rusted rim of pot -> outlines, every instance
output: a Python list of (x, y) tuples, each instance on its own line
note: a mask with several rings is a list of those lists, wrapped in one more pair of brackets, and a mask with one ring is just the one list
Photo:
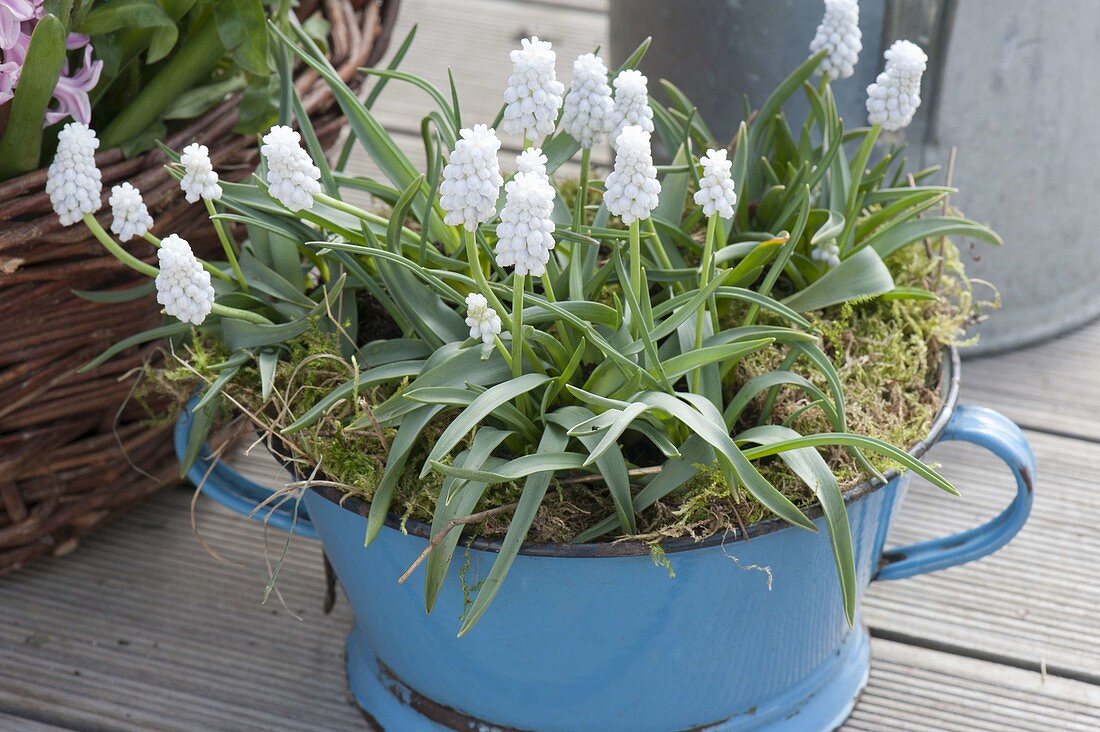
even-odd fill
[[(559, 544), (523, 543), (519, 554), (531, 556), (573, 558), (594, 558), (651, 555), (651, 544), (634, 541), (623, 541), (614, 543)], [(957, 348), (952, 345), (944, 356), (944, 365), (940, 377), (940, 390), (943, 395), (943, 401), (926, 437), (910, 448), (908, 453), (915, 458), (920, 458), (940, 439), (957, 405), (960, 375), (960, 360)], [(744, 533), (738, 530), (725, 531), (700, 540), (685, 538), (670, 540), (659, 543), (665, 554), (695, 550), (754, 538), (787, 528), (797, 528), (778, 517), (771, 517), (749, 525)], [(309, 489), (347, 510), (365, 517), (369, 514), (370, 504), (361, 498), (349, 496), (332, 487), (318, 487)], [(846, 490), (843, 495), (845, 504), (850, 504), (876, 492), (900, 474), (896, 469), (885, 474), (886, 481), (869, 479)], [(386, 515), (386, 527), (427, 539), (431, 537), (431, 528), (429, 524), (413, 519), (404, 520), (392, 512)], [(471, 549), (498, 553), (502, 540), (475, 538), (469, 545)], [(818, 503), (803, 509), (803, 513), (813, 521), (824, 514)]]

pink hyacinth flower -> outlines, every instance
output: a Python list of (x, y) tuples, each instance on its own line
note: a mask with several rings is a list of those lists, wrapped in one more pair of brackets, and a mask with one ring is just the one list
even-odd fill
[(103, 65), (101, 60), (93, 61), (92, 56), (93, 49), (90, 44), (85, 46), (83, 65), (75, 74), (68, 75), (68, 63), (53, 92), (57, 106), (46, 111), (45, 118), (45, 126), (49, 126), (71, 116), (75, 120), (87, 125), (91, 120), (91, 106), (89, 93), (98, 82)]
[(21, 24), (36, 18), (41, 12), (31, 0), (0, 0), (0, 50), (5, 50), (11, 47), (18, 41), (22, 31)]

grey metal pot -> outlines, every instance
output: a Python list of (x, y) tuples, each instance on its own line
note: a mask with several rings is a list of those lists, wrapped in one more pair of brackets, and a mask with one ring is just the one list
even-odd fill
[[(834, 85), (841, 111), (851, 126), (865, 122), (864, 90), (881, 68), (881, 48), (899, 37), (919, 42), (931, 56), (920, 113), (907, 133), (913, 162), (922, 166), (947, 163), (952, 147), (959, 148), (952, 182), (961, 190), (951, 201), (974, 219), (988, 222), (1005, 237), (1004, 251), (978, 244), (966, 250), (970, 275), (992, 282), (1002, 292), (1003, 308), (978, 327), (981, 343), (968, 356), (1014, 348), (1058, 334), (1100, 316), (1100, 247), (1089, 228), (1100, 184), (1100, 127), (1094, 122), (1100, 107), (1099, 46), (1095, 41), (1100, 22), (1100, 4), (1092, 0), (1013, 0), (864, 0), (860, 3), (864, 48), (855, 76)], [(648, 34), (654, 40), (643, 66), (655, 91), (657, 79), (666, 78), (680, 86), (696, 104), (718, 136), (731, 135), (742, 116), (741, 93), (757, 104), (805, 57), (823, 6), (810, 0), (610, 0), (611, 59), (621, 60)], [(805, 110), (793, 104), (788, 113), (798, 119)]]

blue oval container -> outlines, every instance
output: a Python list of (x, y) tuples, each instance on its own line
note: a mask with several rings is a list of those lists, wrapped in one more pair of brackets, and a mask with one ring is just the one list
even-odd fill
[[(646, 546), (637, 544), (526, 545), (488, 612), (464, 638), (455, 637), (469, 598), (494, 561), (496, 544), (482, 540), (458, 549), (433, 613), (426, 615), (421, 581), (395, 582), (427, 546), (428, 526), (409, 521), (403, 534), (394, 516), (369, 548), (364, 549), (367, 504), (311, 489), (303, 498), (312, 524), (353, 608), (356, 620), (347, 642), (348, 679), (357, 702), (381, 729), (390, 731), (505, 730), (639, 732), (833, 729), (848, 716), (869, 675), (869, 641), (863, 625), (848, 628), (827, 533), (821, 516), (811, 514), (820, 530), (816, 535), (772, 519), (751, 525), (746, 536), (713, 537), (705, 542), (677, 541), (664, 545), (676, 577), (655, 566)], [(1007, 543), (1025, 523), (1033, 497), (1034, 458), (1019, 428), (988, 408), (956, 405), (958, 365), (952, 360), (944, 406), (927, 440), (912, 450), (918, 456), (938, 441), (961, 440), (986, 447), (1004, 460), (1016, 477), (1017, 495), (1005, 511), (981, 527), (942, 539), (884, 552), (885, 537), (910, 481), (907, 474), (853, 488), (846, 494), (861, 592), (875, 579), (899, 579), (977, 559)]]

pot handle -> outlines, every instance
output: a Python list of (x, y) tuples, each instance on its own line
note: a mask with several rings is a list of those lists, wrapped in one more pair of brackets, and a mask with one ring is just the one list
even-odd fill
[[(317, 538), (317, 533), (303, 506), (292, 500), (287, 501), (274, 510), (261, 509), (257, 512), (255, 508), (273, 493), (272, 489), (254, 482), (220, 460), (212, 459), (212, 451), (204, 444), (186, 476), (194, 486), (200, 486), (203, 493), (222, 505), (239, 514), (281, 530), (310, 538)], [(174, 431), (174, 445), (177, 458), (182, 458), (189, 440), (193, 422), (192, 410), (197, 401), (197, 397), (190, 401), (177, 420)]]
[(1000, 514), (983, 525), (945, 537), (883, 551), (875, 579), (901, 579), (958, 565), (989, 555), (1009, 542), (1023, 527), (1030, 512), (1034, 495), (1035, 459), (1027, 440), (1018, 426), (1002, 414), (988, 408), (970, 405), (959, 405), (951, 418), (940, 440), (968, 442), (986, 448), (1007, 464), (1016, 479), (1017, 492), (1011, 504)]

